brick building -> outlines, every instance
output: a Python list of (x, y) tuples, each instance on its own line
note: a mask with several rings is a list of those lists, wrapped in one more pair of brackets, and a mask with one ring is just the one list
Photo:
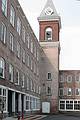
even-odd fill
[(59, 110), (62, 111), (80, 111), (80, 70), (62, 70), (64, 71), (60, 71), (60, 75), (59, 86)]
[(79, 76), (80, 71), (59, 71), (59, 63), (60, 45), (59, 36), (61, 25), (61, 20), (59, 15), (58, 15), (53, 3), (52, 0), (47, 0), (47, 2), (39, 17), (38, 18), (40, 30), (39, 33), (39, 42), (37, 39), (24, 13), (18, 1), (19, 0), (0, 0), (0, 99), (3, 103), (4, 107), (3, 110), (6, 115), (10, 114), (10, 116), (18, 113), (21, 112), (27, 113), (32, 112), (39, 112), (42, 108), (40, 103), (46, 103), (44, 102), (50, 103), (50, 111), (48, 112), (52, 113), (60, 111), (79, 111), (80, 109), (80, 104), (79, 97), (80, 93), (79, 82), (80, 77)]
[(0, 0), (0, 98), (3, 102), (4, 106), (4, 113), (11, 115), (20, 112), (35, 111), (39, 111), (40, 109), (40, 79), (39, 68), (40, 46), (36, 37), (25, 15), (18, 1), (12, 0)]

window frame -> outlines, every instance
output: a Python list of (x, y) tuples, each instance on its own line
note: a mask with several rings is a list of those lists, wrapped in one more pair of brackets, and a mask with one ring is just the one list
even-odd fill
[(7, 2), (9, 1), (5, 0), (4, 1), (5, 1), (5, 5), (3, 1), (4, 0), (2, 0), (2, 4), (1, 8), (3, 13), (7, 18)]
[[(2, 74), (4, 75), (0, 76), (2, 78), (6, 77), (5, 76), (4, 74), (5, 72), (5, 62), (3, 58), (1, 56), (0, 58), (0, 62), (2, 62), (2, 66), (3, 72)], [(1, 64), (0, 66), (1, 68)]]
[(15, 26), (15, 10), (13, 6), (14, 5), (11, 5), (10, 10), (10, 22), (13, 27)]
[(14, 42), (14, 37), (12, 33), (10, 33), (10, 49), (12, 52), (14, 47), (13, 44), (14, 46), (13, 40)]
[[(11, 78), (12, 79), (9, 79), (12, 83), (13, 81), (14, 72), (12, 64), (9, 64), (9, 76), (11, 74)], [(10, 77), (9, 77), (9, 78), (10, 78)]]
[[(52, 39), (52, 28), (51, 27), (47, 27), (45, 30), (45, 40), (47, 41), (51, 41)], [(50, 34), (50, 37), (46, 36)]]
[(2, 22), (1, 23), (1, 40), (5, 45), (6, 41), (7, 29), (5, 24)]

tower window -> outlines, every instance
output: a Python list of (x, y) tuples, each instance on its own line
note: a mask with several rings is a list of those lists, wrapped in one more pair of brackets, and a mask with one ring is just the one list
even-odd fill
[(51, 73), (48, 73), (48, 77), (47, 75), (49, 81), (50, 79), (51, 81)]
[(48, 40), (46, 41), (52, 40), (52, 30), (49, 26), (45, 31), (45, 40)]

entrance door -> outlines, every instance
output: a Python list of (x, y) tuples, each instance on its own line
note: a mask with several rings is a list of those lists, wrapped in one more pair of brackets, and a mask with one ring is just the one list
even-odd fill
[(48, 102), (42, 102), (42, 113), (50, 113), (50, 103)]
[(13, 115), (12, 114), (12, 91), (9, 90), (8, 93), (8, 108), (9, 116)]

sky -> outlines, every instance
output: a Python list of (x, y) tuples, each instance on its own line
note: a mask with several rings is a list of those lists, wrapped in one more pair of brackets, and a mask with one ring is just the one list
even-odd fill
[[(78, 0), (53, 0), (53, 2), (57, 11), (58, 15), (59, 14), (61, 18), (61, 24), (62, 26), (60, 32), (60, 44), (61, 48), (60, 55), (60, 70), (80, 70), (80, 52), (79, 54), (80, 50), (80, 1)], [(19, 0), (19, 1), (26, 16), (34, 32), (38, 39), (39, 37), (39, 26), (38, 22), (37, 17), (40, 17), (39, 16), (47, 1), (48, 0)]]

